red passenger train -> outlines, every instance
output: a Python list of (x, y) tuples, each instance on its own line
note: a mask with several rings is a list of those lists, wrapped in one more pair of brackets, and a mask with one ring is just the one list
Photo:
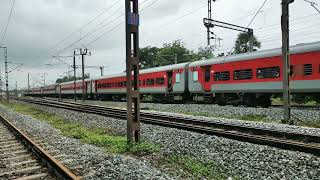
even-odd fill
[[(166, 66), (142, 70), (140, 70), (139, 83), (141, 99), (147, 96), (159, 101), (174, 101), (178, 102), (187, 101), (200, 101), (210, 103), (218, 103), (219, 105), (232, 104), (241, 104), (249, 106), (261, 106), (266, 107), (271, 104), (270, 97), (275, 94), (281, 94), (283, 85), (282, 80), (282, 68), (281, 49), (267, 50), (216, 58), (189, 63), (185, 63)], [(303, 44), (290, 47), (291, 67), (290, 82), (290, 86), (293, 93), (298, 93), (320, 95), (320, 42)], [(121, 74), (105, 76), (93, 79), (89, 79), (85, 80), (85, 91), (86, 97), (91, 99), (114, 100), (120, 100), (125, 98), (126, 94), (126, 75), (123, 73)], [(45, 87), (35, 88), (24, 94), (29, 96), (73, 97), (74, 93), (74, 87), (73, 82), (68, 82)], [(76, 92), (77, 96), (82, 96), (82, 82), (77, 80), (76, 87)]]

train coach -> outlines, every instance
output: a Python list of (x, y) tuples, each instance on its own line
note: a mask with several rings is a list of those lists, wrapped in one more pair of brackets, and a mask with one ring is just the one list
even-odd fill
[[(271, 96), (281, 94), (283, 86), (283, 68), (281, 54), (281, 48), (215, 58), (189, 63), (176, 64), (148, 69), (140, 70), (139, 83), (141, 98), (152, 97), (152, 101), (168, 101), (172, 102), (193, 101), (197, 101), (211, 103), (216, 103), (220, 105), (232, 104), (237, 105), (257, 106), (268, 107), (271, 103)], [(290, 47), (290, 55), (291, 61), (290, 72), (290, 88), (293, 93), (301, 93), (307, 95), (320, 95), (320, 42), (303, 44)], [(125, 99), (126, 93), (126, 76), (124, 72), (120, 74), (111, 75), (85, 80), (85, 96), (89, 99), (114, 100), (121, 100)], [(40, 88), (34, 88), (25, 95), (38, 96), (52, 96), (59, 97), (68, 98), (74, 96), (74, 85), (72, 81)], [(82, 81), (76, 81), (76, 95), (82, 98)]]
[[(140, 92), (142, 97), (140, 98), (149, 97), (153, 97), (152, 101), (175, 100), (183, 100), (188, 92), (186, 87), (187, 83), (187, 69), (188, 63), (178, 64), (165, 66), (142, 70), (140, 70), (139, 81)], [(93, 80), (94, 88), (93, 96), (97, 99), (116, 100), (124, 99), (126, 95), (126, 88), (127, 84), (126, 77), (126, 73), (121, 73), (123, 74), (112, 75), (101, 77)]]
[[(60, 84), (56, 86), (57, 95), (59, 96), (59, 94), (60, 94), (62, 98), (73, 98), (74, 96), (74, 92), (76, 92), (77, 99), (78, 98), (82, 98), (83, 90), (82, 91), (83, 87), (82, 80), (78, 80), (75, 82), (73, 81), (69, 82), (65, 82)], [(84, 94), (86, 99), (88, 99), (92, 98), (92, 80), (90, 79), (85, 79), (84, 82), (84, 90), (85, 88)]]
[[(271, 105), (271, 95), (280, 94), (283, 89), (283, 66), (281, 48), (274, 49), (224, 57), (194, 62), (189, 65), (189, 90), (192, 98), (196, 101), (204, 101), (215, 102), (220, 105), (231, 104), (243, 104), (249, 106), (261, 106), (266, 107)], [(290, 55), (291, 61), (290, 72), (290, 88), (293, 93), (314, 94), (320, 94), (320, 43), (302, 44), (290, 47)]]

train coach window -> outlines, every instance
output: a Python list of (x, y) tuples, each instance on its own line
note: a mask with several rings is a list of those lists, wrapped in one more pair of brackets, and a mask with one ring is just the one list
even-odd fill
[(252, 69), (245, 69), (243, 70), (238, 70), (234, 71), (234, 80), (243, 80), (252, 79)]
[(156, 78), (156, 84), (161, 85), (165, 84), (164, 83), (164, 78), (163, 77), (161, 78)]
[(154, 79), (147, 79), (147, 85), (154, 85)]
[(181, 74), (179, 73), (177, 73), (175, 78), (176, 82), (176, 83), (180, 83), (181, 81)]
[(303, 67), (303, 74), (306, 75), (312, 75), (312, 64), (304, 64)]
[(257, 73), (257, 77), (258, 79), (271, 78), (278, 78), (280, 75), (280, 67), (278, 66), (274, 67), (260, 68), (257, 69), (256, 75)]
[(230, 80), (230, 72), (229, 71), (225, 71), (223, 72), (216, 72), (214, 75), (214, 80), (217, 81), (226, 81)]
[(193, 81), (198, 81), (198, 71), (194, 71), (193, 74)]
[(146, 85), (146, 80), (143, 80), (143, 85)]

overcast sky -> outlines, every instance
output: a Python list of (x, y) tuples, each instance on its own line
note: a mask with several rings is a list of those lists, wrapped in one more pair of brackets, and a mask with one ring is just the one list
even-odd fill
[[(66, 65), (51, 57), (55, 55), (66, 56), (72, 55), (74, 49), (86, 47), (92, 50), (92, 56), (87, 56), (85, 60), (86, 65), (107, 66), (104, 73), (109, 74), (122, 72), (125, 68), (125, 61), (124, 6), (124, 0), (16, 0), (11, 19), (5, 38), (4, 45), (8, 47), (8, 58), (10, 62), (22, 63), (25, 65), (17, 71), (10, 73), (10, 87), (13, 88), (16, 80), (20, 89), (27, 86), (27, 72), (31, 73), (31, 86), (41, 86), (41, 73), (47, 73), (47, 83), (53, 83), (57, 78), (68, 74), (64, 73), (69, 70)], [(201, 46), (206, 46), (206, 30), (202, 22), (207, 15), (207, 0), (139, 0), (141, 13), (140, 40), (140, 47), (151, 46), (160, 46), (164, 43), (169, 43), (177, 39), (183, 40), (188, 48), (196, 50)], [(303, 0), (296, 0), (290, 7), (291, 29), (291, 44), (311, 42), (320, 40), (320, 16), (315, 9)], [(281, 36), (280, 19), (281, 11), (280, 0), (269, 0), (250, 26), (254, 31), (255, 36), (262, 42), (262, 49), (281, 47)], [(213, 5), (213, 18), (219, 20), (243, 26), (247, 26), (264, 1), (265, 0), (218, 0)], [(213, 32), (223, 39), (215, 54), (228, 51), (232, 48), (238, 32), (218, 28), (214, 28)], [(0, 39), (3, 36), (13, 0), (1, 0), (0, 13)], [(93, 78), (100, 75), (99, 69), (86, 69)], [(2, 79), (4, 77), (3, 50), (0, 55)], [(71, 58), (59, 58), (69, 64), (73, 63)], [(99, 15), (101, 15), (88, 25), (91, 20)], [(15, 64), (10, 64), (10, 69), (14, 68)], [(320, 0), (312, 0), (314, 1), (320, 4)], [(81, 60), (77, 58), (78, 65)]]

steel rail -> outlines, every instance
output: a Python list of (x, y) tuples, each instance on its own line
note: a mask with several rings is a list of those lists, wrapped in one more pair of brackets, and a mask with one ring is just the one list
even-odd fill
[[(291, 105), (292, 108), (301, 109), (306, 109), (309, 110), (307, 109), (314, 110), (320, 110), (320, 106), (318, 105)], [(269, 107), (283, 107), (283, 105), (272, 105)]]
[(7, 120), (1, 115), (0, 116), (0, 121), (9, 128), (22, 143), (39, 159), (44, 163), (46, 164), (46, 165), (58, 179), (71, 180), (79, 180), (80, 178), (75, 175), (63, 165), (56, 159), (48, 153), (46, 151), (33, 141), (24, 133)]
[[(297, 109), (318, 110), (320, 110), (320, 105), (302, 105), (292, 104), (291, 107)], [(282, 108), (284, 106), (280, 104), (273, 104), (268, 107), (278, 107)], [(151, 103), (163, 104), (167, 104), (169, 103), (155, 102), (146, 101), (142, 101), (140, 102)], [(202, 102), (194, 102), (190, 101), (185, 104), (205, 104)], [(55, 101), (59, 99), (53, 98), (43, 97), (43, 99), (47, 100), (51, 100)], [(110, 100), (109, 102), (120, 102), (118, 101), (114, 101)], [(244, 108), (247, 106), (240, 105), (240, 107), (244, 107)], [(91, 101), (96, 101), (94, 100), (88, 100)], [(72, 103), (74, 102), (70, 102), (68, 103)], [(207, 104), (209, 103), (204, 103)], [(232, 104), (227, 104), (230, 105)]]
[[(158, 125), (166, 127), (170, 127), (207, 134), (220, 136), (241, 141), (265, 145), (268, 145), (284, 149), (295, 150), (320, 155), (320, 136), (300, 133), (295, 132), (281, 131), (273, 130), (275, 129), (254, 127), (247, 125), (240, 125), (231, 123), (208, 121), (210, 120), (205, 120), (169, 115), (145, 112), (141, 112), (141, 122), (148, 124)], [(17, 99), (17, 100), (35, 104), (81, 112), (118, 118), (121, 119), (126, 119), (126, 110), (122, 109), (107, 108), (102, 106), (78, 104), (79, 103), (71, 103), (59, 102), (51, 100), (25, 99)]]

